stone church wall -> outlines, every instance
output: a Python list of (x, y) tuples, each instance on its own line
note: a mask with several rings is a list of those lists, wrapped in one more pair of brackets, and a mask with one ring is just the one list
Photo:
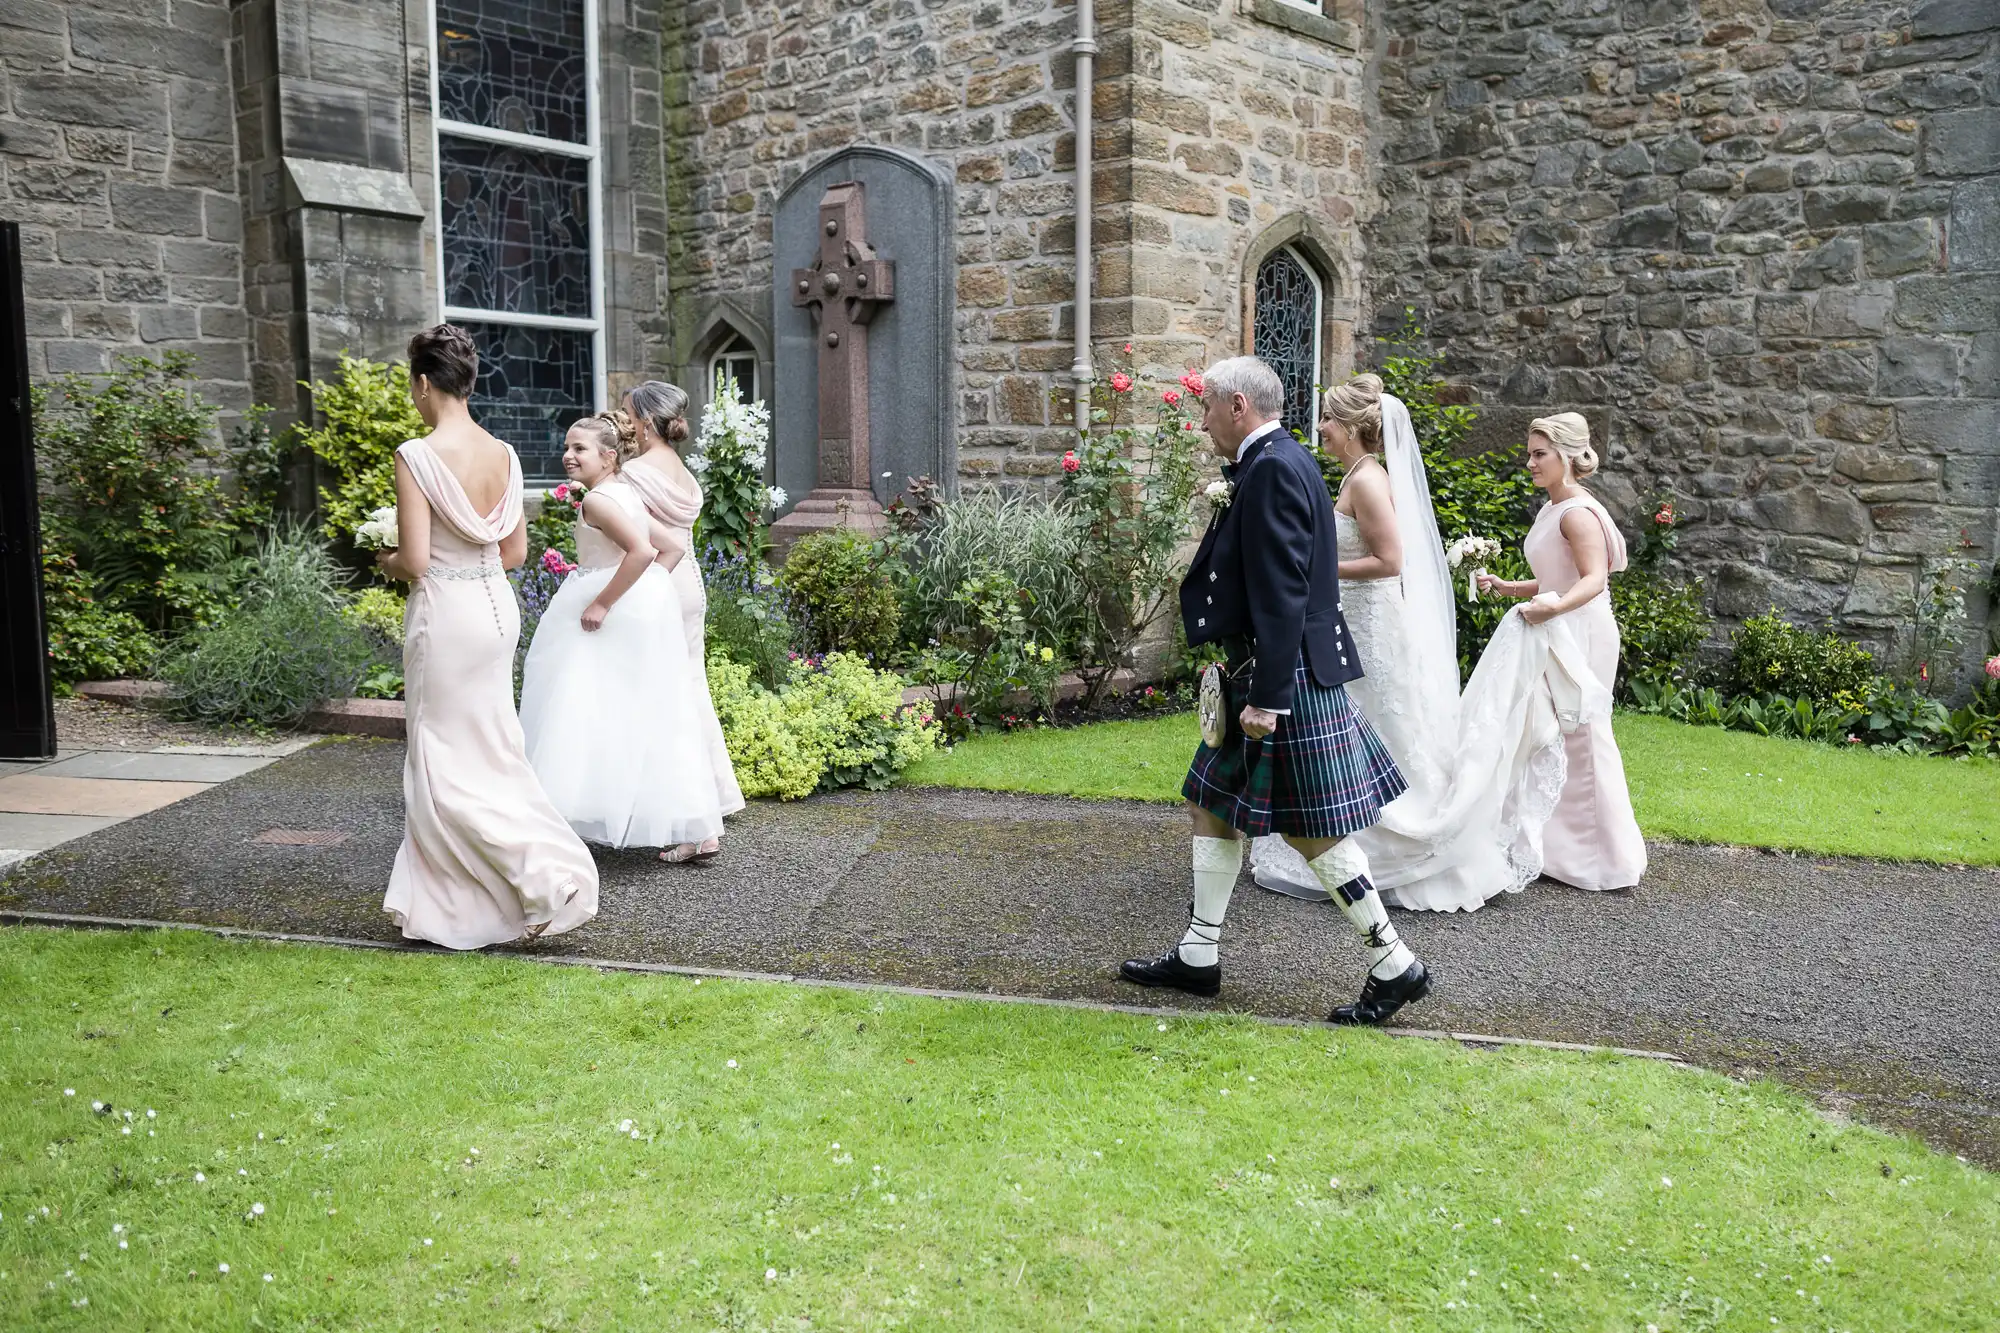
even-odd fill
[(177, 0), (5, 0), (0, 3), (0, 216), (22, 223), (31, 376), (103, 371), (116, 353), (190, 352), (205, 394), (236, 411), (251, 400), (241, 262), (244, 219), (239, 205), (230, 65), (231, 13), (227, 4)]
[(1829, 617), (1886, 648), (1908, 622), (1923, 563), (1955, 546), (1991, 565), (2000, 476), (2000, 7), (1988, 0), (1650, 0), (1389, 0), (1379, 11), (1379, 209), (1367, 224), (1369, 296), (1377, 331), (1392, 329), (1413, 305), (1482, 410), (1486, 440), (1515, 443), (1532, 415), (1581, 408), (1611, 445), (1600, 492), (1634, 518), (1649, 494), (1673, 490), (1690, 520), (1681, 555), (1709, 579), (1715, 609), (1734, 619), (1777, 606), (1802, 617)]

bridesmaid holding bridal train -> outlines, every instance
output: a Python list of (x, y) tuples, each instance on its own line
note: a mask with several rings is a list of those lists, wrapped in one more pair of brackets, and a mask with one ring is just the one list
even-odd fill
[(576, 528), (578, 568), (565, 580), (544, 611), (524, 665), (520, 713), (530, 761), (556, 807), (584, 840), (614, 847), (670, 847), (718, 838), (723, 826), (715, 782), (709, 772), (698, 717), (700, 675), (688, 654), (674, 579), (657, 564), (644, 501), (619, 472), (620, 453), (629, 450), (637, 434), (625, 412), (611, 412), (580, 420), (568, 431), (562, 463), (567, 476), (587, 488)]
[[(637, 438), (621, 469), (621, 476), (640, 496), (652, 521), (650, 532), (660, 565), (668, 571), (678, 592), (688, 655), (697, 679), (696, 708), (708, 773), (712, 776), (721, 812), (726, 816), (743, 809), (745, 804), (706, 682), (705, 622), (707, 601), (700, 563), (694, 551), (693, 527), (701, 511), (704, 494), (679, 452), (691, 436), (687, 419), (688, 396), (677, 385), (649, 380), (628, 393), (625, 405), (637, 428)], [(719, 838), (684, 844), (662, 851), (664, 861), (704, 863), (719, 854)]]
[(408, 581), (404, 653), (407, 747), (403, 778), (407, 822), (383, 905), (405, 935), (458, 950), (573, 930), (596, 914), (600, 882), (590, 853), (548, 799), (527, 759), (513, 699), (512, 669), (520, 628), (518, 603), (503, 574), (526, 559), (522, 474), (514, 450), (473, 423), (467, 405), (477, 372), (476, 345), (463, 329), (443, 324), (415, 335), (409, 346), (411, 397), (431, 433), (399, 447), (395, 461), (398, 545), (379, 554), (378, 565), (391, 578)]

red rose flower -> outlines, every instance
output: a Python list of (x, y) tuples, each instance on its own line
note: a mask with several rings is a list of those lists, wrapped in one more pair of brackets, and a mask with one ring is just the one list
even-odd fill
[(1074, 474), (1080, 470), (1081, 464), (1073, 450), (1063, 456), (1061, 464), (1065, 473)]
[(1190, 393), (1198, 397), (1204, 395), (1204, 385), (1200, 373), (1190, 372), (1180, 376), (1180, 383)]
[(1110, 385), (1113, 391), (1121, 394), (1129, 391), (1133, 383), (1131, 377), (1123, 372), (1117, 372), (1111, 376)]
[(1170, 389), (1165, 391), (1162, 396), (1163, 402), (1170, 406), (1180, 403), (1181, 396), (1177, 391)]

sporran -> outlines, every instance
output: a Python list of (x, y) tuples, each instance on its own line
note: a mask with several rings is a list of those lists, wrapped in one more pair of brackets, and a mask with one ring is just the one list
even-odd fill
[(1226, 698), (1221, 665), (1212, 663), (1202, 672), (1198, 697), (1198, 716), (1202, 740), (1212, 748), (1220, 748), (1226, 736)]

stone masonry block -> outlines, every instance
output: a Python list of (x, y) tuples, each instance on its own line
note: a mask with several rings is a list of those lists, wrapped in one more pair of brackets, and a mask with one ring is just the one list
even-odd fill
[(1890, 277), (1937, 268), (1941, 257), (1942, 234), (1936, 221), (1930, 217), (1873, 225), (1864, 229), (1863, 238), (1864, 263), (1869, 274), (1876, 277)]
[(228, 277), (237, 275), (240, 270), (240, 252), (238, 247), (204, 241), (182, 241), (170, 240), (163, 243), (162, 250), (165, 271), (170, 275), (204, 277)]
[(62, 259), (68, 263), (98, 266), (158, 269), (160, 265), (160, 242), (156, 239), (113, 231), (66, 231), (58, 234), (57, 242)]
[(1959, 392), (1960, 366), (1959, 347), (1954, 343), (1939, 339), (1893, 337), (1882, 340), (1878, 352), (1875, 393), (1883, 397), (1952, 397)]
[(1937, 453), (2000, 456), (2000, 401), (1959, 399), (1902, 404), (1896, 410), (1898, 432), (1905, 447), (1926, 449)]
[(166, 123), (168, 112), (167, 88), (162, 83), (120, 76), (68, 74), (36, 74), (15, 79), (13, 101), (16, 114), (53, 123), (134, 130), (157, 130)]
[(178, 78), (172, 81), (170, 97), (172, 133), (178, 138), (234, 144), (235, 126), (229, 86), (225, 83), (201, 79)]
[(2000, 9), (1987, 0), (1924, 0), (1913, 9), (1911, 24), (1914, 35), (1919, 38), (1946, 37), (2000, 28)]
[(177, 340), (190, 340), (200, 336), (198, 311), (187, 306), (171, 305), (157, 305), (138, 307), (138, 329), (140, 338), (147, 343)]
[(200, 79), (227, 79), (227, 57), (223, 44), (206, 35), (178, 26), (166, 27), (136, 21), (122, 8), (99, 13), (78, 12), (71, 15), (69, 26), (72, 47), (78, 57), (95, 62), (127, 65), (147, 70)]
[(1943, 113), (1932, 116), (1927, 123), (1924, 168), (1931, 173), (1947, 176), (1973, 176), (2000, 172), (2000, 106)]
[(1984, 269), (2000, 269), (2000, 174), (1959, 184), (1953, 192), (1949, 218), (1948, 252), (1950, 269), (1955, 272)]
[(1895, 286), (1895, 321), (1904, 328), (1937, 333), (1970, 333), (2000, 328), (2000, 274), (1943, 276), (1927, 275), (1902, 279)]
[(198, 190), (155, 186), (117, 181), (110, 188), (112, 215), (119, 226), (135, 232), (160, 235), (199, 236), (203, 233), (203, 198)]

